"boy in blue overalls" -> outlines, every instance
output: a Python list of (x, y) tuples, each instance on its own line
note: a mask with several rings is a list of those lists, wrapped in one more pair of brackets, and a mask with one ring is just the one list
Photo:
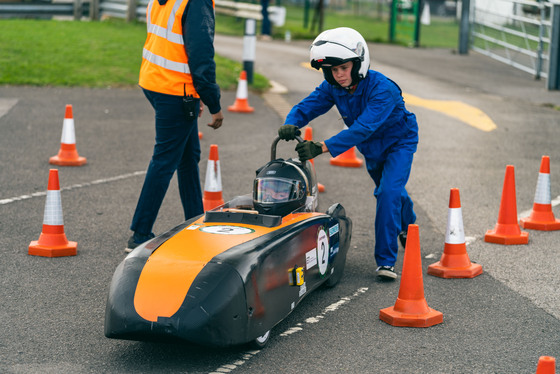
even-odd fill
[(310, 159), (328, 151), (334, 158), (355, 146), (364, 156), (368, 172), (375, 183), (374, 195), (377, 199), (375, 225), (375, 256), (378, 276), (389, 281), (398, 278), (394, 266), (396, 262), (398, 249), (397, 236), (404, 248), (408, 225), (414, 223), (416, 219), (412, 202), (405, 188), (410, 172), (418, 141), (418, 127), (415, 115), (406, 109), (401, 91), (397, 84), (380, 73), (369, 69), (370, 60), (368, 48), (361, 34), (350, 28), (342, 27), (322, 32), (313, 42), (310, 51), (311, 67), (322, 69), (325, 79), (312, 93), (291, 109), (284, 124), (277, 130), (281, 139), (291, 140), (301, 133), (299, 129), (326, 112), (335, 104), (347, 127), (332, 137), (322, 142), (306, 141), (297, 145), (296, 150), (302, 161)]

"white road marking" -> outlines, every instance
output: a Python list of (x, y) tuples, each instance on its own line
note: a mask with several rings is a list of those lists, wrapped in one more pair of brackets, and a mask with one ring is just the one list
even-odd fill
[[(80, 184), (76, 184), (66, 187), (61, 187), (60, 191), (70, 190), (87, 187), (89, 186), (108, 183), (137, 176), (146, 174), (146, 171), (137, 171), (135, 172), (121, 175), (102, 179), (98, 179), (93, 181)], [(26, 200), (35, 197), (39, 197), (46, 196), (47, 191), (42, 191), (40, 192), (36, 192), (29, 195), (22, 195), (10, 198), (0, 200), (0, 205), (4, 205), (12, 203), (23, 200)]]
[[(340, 300), (326, 307), (321, 314), (314, 317), (310, 317), (305, 320), (305, 323), (312, 324), (317, 323), (324, 318), (327, 313), (334, 312), (338, 310), (342, 306), (348, 303), (357, 297), (365, 293), (369, 289), (366, 287), (361, 287), (350, 296), (344, 297)], [(236, 359), (233, 363), (229, 363), (222, 366), (209, 373), (210, 374), (228, 373), (242, 365), (256, 355), (260, 351), (248, 351), (243, 353), (241, 358)], [(281, 337), (286, 337), (303, 330), (304, 323), (297, 323), (297, 325), (288, 329), (279, 335)]]
[(8, 113), (10, 109), (16, 105), (18, 101), (18, 99), (0, 99), (0, 117), (1, 117)]

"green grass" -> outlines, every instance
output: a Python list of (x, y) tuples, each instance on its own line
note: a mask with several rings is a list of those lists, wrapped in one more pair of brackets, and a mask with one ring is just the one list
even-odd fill
[[(146, 25), (138, 22), (127, 23), (121, 20), (110, 19), (102, 22), (88, 22), (18, 19), (1, 19), (0, 24), (0, 84), (50, 86), (125, 87), (136, 85), (141, 61), (141, 52), (146, 36)], [(388, 42), (388, 22), (381, 17), (374, 17), (371, 12), (333, 11), (326, 9), (324, 29), (345, 26), (356, 28), (369, 42)], [(456, 48), (458, 37), (458, 24), (453, 21), (433, 19), (430, 26), (423, 26), (421, 32), (421, 46), (430, 47)], [(319, 31), (310, 29), (313, 17), (313, 9), (309, 13), (308, 28), (303, 27), (304, 9), (290, 6), (287, 10), (286, 23), (284, 27), (273, 27), (273, 38), (283, 39), (286, 31), (290, 31), (292, 39), (313, 40)], [(223, 90), (234, 90), (237, 86), (242, 64), (216, 55), (217, 71), (217, 82)], [(216, 33), (243, 36), (244, 20), (217, 14), (216, 19)], [(264, 91), (269, 85), (268, 79), (258, 74), (254, 74), (254, 79), (250, 88), (255, 91)], [(408, 45), (409, 41), (399, 40), (399, 44)]]
[[(389, 23), (387, 19), (370, 14), (366, 14), (351, 12), (332, 11), (327, 9), (325, 12), (324, 29), (346, 26), (354, 28), (362, 34), (368, 42), (387, 43), (389, 35)], [(432, 17), (430, 26), (422, 25), (420, 43), (422, 47), (457, 48), (459, 33), (459, 24), (453, 19), (445, 19)], [(313, 15), (313, 9), (309, 11), (308, 27), (304, 29), (304, 10), (299, 7), (288, 6), (285, 25), (281, 27), (273, 27), (273, 37), (277, 39), (283, 39), (286, 31), (290, 31), (292, 39), (303, 39), (312, 40), (317, 36), (318, 32), (317, 28), (311, 30)], [(217, 14), (216, 31), (220, 33), (231, 35), (243, 35), (244, 27), (244, 20), (229, 16)], [(406, 45), (411, 44), (406, 39), (397, 40), (398, 44)], [(260, 21), (256, 29), (260, 30)]]
[[(146, 27), (144, 23), (128, 23), (118, 20), (109, 20), (101, 22), (84, 22), (37, 20), (11, 20), (0, 20), (0, 84), (50, 86), (122, 87), (137, 85), (141, 59), (141, 52), (146, 36)], [(225, 90), (236, 88), (242, 64), (216, 55), (218, 85)], [(269, 84), (266, 78), (258, 74), (254, 74), (252, 89), (259, 91), (266, 89)]]

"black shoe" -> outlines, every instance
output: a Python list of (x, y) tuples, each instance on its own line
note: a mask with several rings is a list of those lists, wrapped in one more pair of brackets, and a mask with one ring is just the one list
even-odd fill
[(399, 233), (398, 238), (404, 250), (405, 247), (406, 248), (407, 235), (407, 231), (403, 231)]
[(134, 233), (129, 239), (127, 245), (126, 249), (125, 247), (125, 252), (128, 253), (132, 252), (135, 248), (147, 241), (155, 237), (156, 236), (152, 233), (148, 234), (150, 235), (145, 235), (137, 233)]
[(377, 276), (378, 276), (383, 279), (388, 280), (393, 280), (397, 278), (397, 274), (395, 271), (393, 266), (379, 266), (376, 270)]

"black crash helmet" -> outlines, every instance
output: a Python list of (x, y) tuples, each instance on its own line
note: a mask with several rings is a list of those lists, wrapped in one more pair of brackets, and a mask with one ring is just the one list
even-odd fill
[(253, 200), (254, 208), (261, 214), (285, 216), (297, 209), (303, 207), (309, 194), (310, 178), (308, 171), (298, 162), (290, 160), (277, 159), (270, 162), (258, 170), (253, 189)]

